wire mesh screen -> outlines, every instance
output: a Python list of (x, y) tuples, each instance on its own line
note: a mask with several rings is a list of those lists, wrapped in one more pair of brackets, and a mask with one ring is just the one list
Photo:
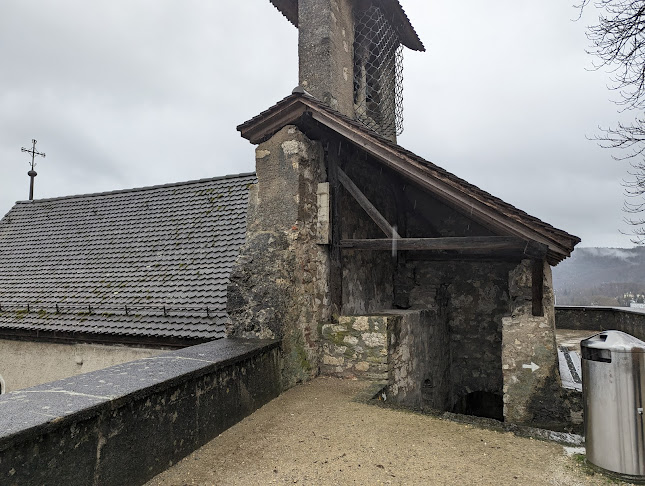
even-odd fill
[(402, 133), (403, 112), (402, 95), (402, 47), (397, 34), (378, 7), (370, 6), (369, 8), (358, 13), (355, 20), (354, 63), (354, 99), (356, 119), (368, 127), (386, 137), (391, 138)]

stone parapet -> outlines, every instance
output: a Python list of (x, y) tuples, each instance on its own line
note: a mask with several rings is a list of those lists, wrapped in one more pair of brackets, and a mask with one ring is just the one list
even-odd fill
[(555, 306), (555, 313), (556, 329), (586, 330), (600, 332), (606, 330), (618, 330), (626, 333), (645, 341), (645, 312), (634, 310), (630, 308), (602, 307), (584, 306)]
[(10, 486), (28, 486), (57, 485), (76, 486), (99, 485), (103, 486), (140, 485), (210, 440), (280, 394), (280, 351), (278, 342), (223, 339), (204, 344), (5, 394), (0, 397), (0, 484)]

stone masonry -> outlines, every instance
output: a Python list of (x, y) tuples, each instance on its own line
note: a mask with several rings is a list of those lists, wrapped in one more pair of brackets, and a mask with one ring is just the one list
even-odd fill
[(299, 75), (300, 85), (312, 95), (350, 118), (354, 118), (353, 83), (353, 57), (354, 27), (352, 3), (350, 0), (298, 0), (299, 47)]
[(283, 385), (288, 388), (299, 381), (306, 380), (318, 374), (319, 354), (318, 323), (330, 321), (329, 288), (329, 258), (326, 246), (317, 244), (317, 200), (318, 184), (327, 180), (321, 145), (310, 140), (294, 126), (287, 126), (256, 148), (256, 169), (258, 184), (250, 188), (246, 241), (232, 271), (228, 291), (228, 313), (232, 321), (227, 330), (229, 336), (273, 338), (282, 339), (284, 363)]
[(358, 378), (385, 381), (388, 376), (388, 348), (387, 343), (388, 327), (392, 325), (391, 321), (398, 317), (383, 315), (376, 316), (341, 316), (336, 324), (322, 324), (323, 352), (321, 368), (321, 374), (346, 378)]
[(555, 335), (554, 301), (550, 266), (544, 262), (543, 316), (532, 316), (532, 261), (524, 260), (509, 274), (509, 288), (511, 300), (511, 315), (502, 319), (502, 363), (504, 386), (504, 420), (514, 423), (529, 423), (540, 426), (553, 427), (568, 422), (567, 412), (563, 402), (558, 369)]

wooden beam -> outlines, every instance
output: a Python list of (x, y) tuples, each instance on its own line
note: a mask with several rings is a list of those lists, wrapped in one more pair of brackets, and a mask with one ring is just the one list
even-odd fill
[(370, 217), (388, 237), (399, 239), (400, 236), (397, 232), (381, 214), (378, 210), (359, 189), (339, 166), (337, 169), (338, 180), (343, 186), (352, 196)]
[[(457, 251), (476, 251), (485, 254), (497, 251), (516, 250), (526, 258), (534, 259), (539, 257), (543, 258), (546, 253), (546, 246), (537, 247), (518, 237), (485, 236), (482, 237), (412, 238), (390, 239), (365, 239), (341, 240), (341, 247), (350, 249), (363, 250), (392, 250), (394, 244), (396, 250), (406, 251), (425, 250), (444, 251), (448, 250)], [(529, 249), (531, 253), (526, 253)]]
[(342, 256), (340, 244), (342, 235), (340, 198), (339, 200), (340, 183), (338, 179), (338, 175), (341, 149), (341, 143), (338, 139), (330, 143), (327, 148), (327, 163), (328, 175), (330, 186), (331, 225), (330, 272), (330, 294), (332, 319), (336, 322), (337, 316), (342, 315)]
[(532, 276), (532, 316), (544, 316), (543, 298), (544, 292), (543, 277), (544, 279), (544, 262), (540, 260), (533, 261)]

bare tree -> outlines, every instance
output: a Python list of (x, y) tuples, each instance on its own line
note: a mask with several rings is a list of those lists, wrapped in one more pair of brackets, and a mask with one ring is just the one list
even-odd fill
[[(645, 0), (594, 0), (593, 5), (600, 11), (598, 23), (588, 28), (587, 36), (593, 45), (588, 52), (594, 55), (598, 60), (595, 64), (595, 68), (610, 68), (613, 84), (610, 88), (619, 94), (615, 102), (623, 107), (624, 111), (637, 111), (634, 121), (629, 124), (620, 123), (615, 128), (602, 129), (602, 134), (595, 137), (603, 147), (624, 150), (623, 155), (613, 157), (618, 160), (631, 159), (632, 170), (629, 172), (630, 178), (623, 181), (627, 198), (623, 208), (628, 215), (624, 220), (634, 227), (634, 243), (645, 244), (645, 217), (636, 216), (645, 212), (645, 118), (640, 114), (645, 107)], [(593, 0), (583, 0), (576, 6), (582, 12)]]

